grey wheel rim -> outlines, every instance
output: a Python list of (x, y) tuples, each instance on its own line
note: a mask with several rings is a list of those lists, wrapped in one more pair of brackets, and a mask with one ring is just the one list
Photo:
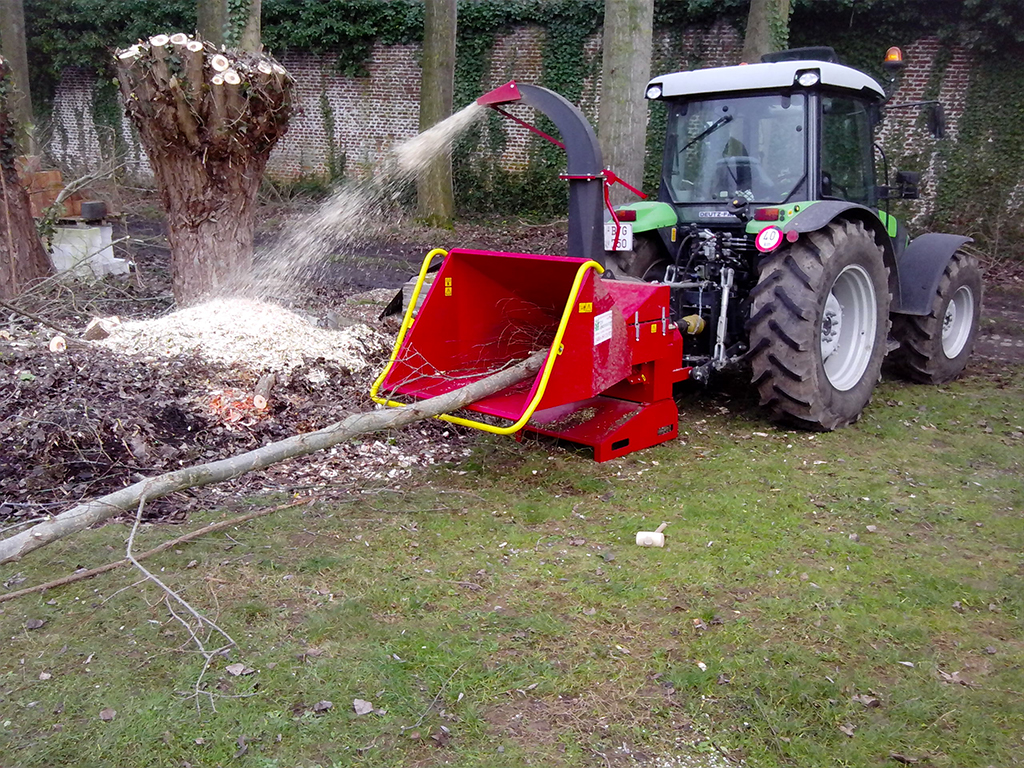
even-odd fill
[(842, 270), (834, 282), (825, 303), (820, 332), (821, 357), (826, 376), (835, 390), (846, 391), (852, 389), (862, 378), (870, 362), (874, 348), (877, 323), (877, 297), (869, 274), (861, 265), (849, 265)]

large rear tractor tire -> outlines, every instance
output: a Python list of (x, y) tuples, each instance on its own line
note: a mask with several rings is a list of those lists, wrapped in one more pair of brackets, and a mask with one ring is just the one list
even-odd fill
[(748, 324), (754, 385), (759, 389), (761, 405), (768, 407), (774, 419), (807, 429), (834, 430), (859, 420), (879, 379), (888, 336), (890, 296), (882, 249), (860, 221), (837, 221), (772, 253), (761, 264), (759, 282), (751, 293), (750, 319)]
[(950, 260), (941, 278), (928, 316), (893, 315), (893, 335), (901, 346), (890, 355), (896, 371), (907, 379), (926, 384), (942, 384), (953, 380), (963, 371), (972, 352), (978, 332), (983, 291), (981, 270), (976, 258), (958, 250)]

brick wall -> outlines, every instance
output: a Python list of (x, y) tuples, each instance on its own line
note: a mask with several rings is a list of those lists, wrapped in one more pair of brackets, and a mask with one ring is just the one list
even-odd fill
[[(878, 141), (884, 147), (890, 162), (890, 180), (892, 180), (902, 161), (922, 172), (920, 188), (921, 199), (910, 203), (912, 225), (933, 211), (937, 179), (940, 171), (936, 140), (929, 134), (918, 108), (889, 111), (878, 134)], [(907, 63), (890, 103), (900, 104), (924, 101), (943, 46), (936, 37), (924, 37), (904, 49), (904, 59)], [(959, 119), (964, 109), (973, 61), (971, 56), (964, 48), (953, 48), (950, 59), (941, 73), (938, 96), (946, 111), (946, 141), (956, 140)]]
[[(417, 134), (420, 82), (417, 45), (375, 46), (366, 77), (346, 77), (335, 73), (332, 58), (303, 55), (286, 55), (281, 62), (296, 80), (298, 100), (302, 111), (292, 122), (287, 133), (273, 152), (268, 168), (271, 175), (290, 179), (303, 174), (320, 174), (325, 173), (332, 141), (336, 152), (345, 154), (348, 172), (365, 175), (381, 160), (389, 147)], [(327, 134), (328, 115), (333, 117), (333, 137)]]
[[(376, 46), (373, 50), (366, 77), (346, 77), (335, 72), (332, 56), (288, 55), (281, 61), (296, 79), (301, 110), (271, 157), (267, 174), (282, 179), (326, 172), (331, 151), (345, 156), (347, 174), (363, 176), (371, 172), (392, 146), (414, 136), (418, 131), (419, 47), (415, 45)], [(92, 79), (80, 70), (67, 70), (58, 88), (49, 151), (57, 162), (79, 172), (102, 163), (101, 146), (92, 118)], [(708, 29), (689, 29), (681, 33), (659, 33), (654, 42), (655, 58), (677, 69), (733, 64), (738, 61), (743, 38), (723, 21)], [(544, 30), (538, 27), (522, 27), (497, 40), (491, 55), (488, 88), (510, 81), (537, 82), (541, 79)], [(916, 155), (933, 160), (922, 180), (924, 198), (931, 198), (937, 170), (932, 138), (918, 125), (916, 110), (892, 113), (879, 136), (895, 167), (902, 155)], [(941, 48), (937, 38), (922, 38), (904, 51), (909, 64), (893, 102), (921, 101)], [(966, 51), (955, 49), (943, 75), (939, 95), (947, 110), (948, 133), (955, 138), (958, 118), (963, 109), (972, 62)], [(600, 59), (601, 34), (588, 40), (584, 53), (596, 74), (585, 81), (579, 107), (592, 119), (596, 116), (600, 89)], [(511, 170), (524, 167), (528, 161), (529, 133), (510, 122), (503, 124), (508, 143), (500, 157), (502, 165)], [(141, 176), (150, 174), (148, 162), (126, 119), (121, 126), (121, 145), (127, 148), (126, 169)], [(511, 111), (529, 122), (536, 118), (530, 109), (512, 106)], [(927, 213), (929, 203), (923, 200), (914, 208), (917, 215)], [(328, 116), (333, 117), (333, 135), (328, 135)]]
[[(93, 92), (95, 77), (90, 71), (74, 68), (64, 71), (55, 95), (53, 116), (45, 142), (48, 155), (62, 168), (80, 174), (111, 166), (114, 162), (114, 154), (109, 148), (115, 145), (109, 129), (96, 127), (93, 117)], [(116, 162), (123, 163), (129, 175), (145, 177), (151, 176), (152, 172), (143, 149), (127, 118), (123, 115), (118, 138), (123, 154)], [(100, 135), (106, 140), (101, 143)]]

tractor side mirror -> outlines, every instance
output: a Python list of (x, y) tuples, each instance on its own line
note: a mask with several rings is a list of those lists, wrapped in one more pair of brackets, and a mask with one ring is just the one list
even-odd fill
[(926, 122), (929, 133), (936, 139), (941, 139), (945, 137), (946, 119), (944, 108), (941, 104), (937, 102), (929, 105), (926, 112)]
[(899, 171), (896, 175), (896, 181), (899, 192), (899, 197), (903, 199), (919, 199), (920, 195), (919, 191), (920, 173), (907, 171)]

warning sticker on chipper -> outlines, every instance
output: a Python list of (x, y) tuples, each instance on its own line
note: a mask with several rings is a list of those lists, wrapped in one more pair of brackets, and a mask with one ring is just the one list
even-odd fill
[(612, 312), (609, 310), (594, 317), (594, 344), (595, 346), (612, 338)]

